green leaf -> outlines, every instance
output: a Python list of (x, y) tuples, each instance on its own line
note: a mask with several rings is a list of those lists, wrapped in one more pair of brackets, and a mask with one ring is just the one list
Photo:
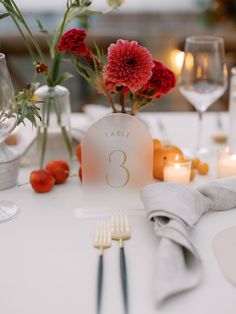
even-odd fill
[(63, 73), (60, 77), (59, 75), (59, 77), (55, 83), (57, 84), (55, 85), (61, 84), (70, 79), (74, 77), (75, 76), (68, 72)]
[(36, 19), (39, 29), (40, 32), (44, 34), (47, 40), (48, 46), (50, 51), (50, 47), (52, 46), (52, 39), (49, 33), (43, 26), (40, 20), (38, 19)]
[(117, 8), (123, 4), (124, 0), (107, 0), (108, 5), (113, 8)]
[(40, 32), (47, 34), (48, 34), (50, 33), (46, 30), (44, 28), (40, 20), (38, 19), (36, 19)]
[(51, 85), (51, 86), (55, 86), (58, 79), (60, 65), (61, 57), (62, 59), (62, 54), (58, 53), (56, 53), (55, 56), (51, 70), (49, 74), (49, 81)]
[(5, 13), (0, 15), (0, 19), (2, 19), (11, 15), (11, 13)]

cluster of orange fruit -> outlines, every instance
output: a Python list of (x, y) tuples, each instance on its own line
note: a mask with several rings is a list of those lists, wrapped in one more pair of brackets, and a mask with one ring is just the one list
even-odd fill
[[(164, 163), (166, 160), (171, 161), (175, 161), (176, 156), (178, 156), (178, 161), (181, 162), (187, 161), (186, 160), (181, 149), (174, 145), (162, 145), (160, 141), (157, 139), (153, 139), (153, 174), (154, 178), (162, 181), (163, 179), (163, 173)], [(199, 158), (193, 158), (192, 161), (192, 166), (190, 178), (190, 181), (193, 181), (197, 173), (201, 175), (207, 175), (209, 168), (208, 164), (206, 163), (201, 162)]]

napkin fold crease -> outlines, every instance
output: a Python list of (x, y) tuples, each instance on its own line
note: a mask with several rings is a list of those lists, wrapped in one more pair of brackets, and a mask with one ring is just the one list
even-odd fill
[(203, 271), (200, 257), (196, 249), (191, 241), (190, 233), (192, 228), (199, 220), (202, 215), (209, 210), (228, 210), (236, 207), (236, 177), (228, 177), (230, 178), (216, 180), (203, 185), (195, 190), (186, 186), (173, 183), (155, 183), (144, 187), (141, 191), (141, 199), (148, 212), (148, 218), (154, 222), (154, 232), (160, 239), (157, 256), (157, 274), (155, 291), (158, 305), (160, 306), (166, 300), (177, 294), (195, 287), (202, 280)]

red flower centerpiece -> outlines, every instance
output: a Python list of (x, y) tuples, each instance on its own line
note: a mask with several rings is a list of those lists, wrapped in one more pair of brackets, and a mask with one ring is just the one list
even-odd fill
[[(174, 73), (160, 62), (154, 59), (146, 47), (141, 46), (138, 42), (119, 39), (115, 44), (111, 44), (108, 48), (107, 57), (95, 46), (94, 53), (88, 48), (85, 42), (87, 35), (85, 30), (74, 28), (65, 33), (61, 38), (58, 47), (58, 51), (66, 51), (72, 54), (72, 60), (75, 65), (78, 72), (92, 85), (96, 88), (98, 92), (104, 94), (107, 98), (114, 112), (117, 112), (113, 98), (120, 94), (120, 98), (121, 112), (125, 113), (128, 105), (130, 106), (131, 114), (135, 114), (138, 110), (151, 103), (154, 98), (159, 98), (161, 95), (166, 94), (175, 86), (175, 77)], [(87, 62), (81, 62), (81, 58), (85, 59)]]

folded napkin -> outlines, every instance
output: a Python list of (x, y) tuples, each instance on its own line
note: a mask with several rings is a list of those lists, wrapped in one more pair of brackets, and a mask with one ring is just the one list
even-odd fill
[(154, 231), (160, 238), (160, 242), (158, 250), (156, 291), (157, 303), (159, 306), (164, 301), (174, 295), (194, 287), (201, 281), (202, 273), (202, 269), (201, 260), (190, 238), (190, 230), (198, 221), (203, 214), (209, 210), (228, 210), (236, 207), (236, 177), (228, 177), (230, 178), (216, 180), (200, 186), (195, 190), (183, 185), (172, 183), (155, 183), (144, 187), (141, 191), (141, 198), (144, 205), (148, 212), (148, 216), (150, 220), (154, 221)]

